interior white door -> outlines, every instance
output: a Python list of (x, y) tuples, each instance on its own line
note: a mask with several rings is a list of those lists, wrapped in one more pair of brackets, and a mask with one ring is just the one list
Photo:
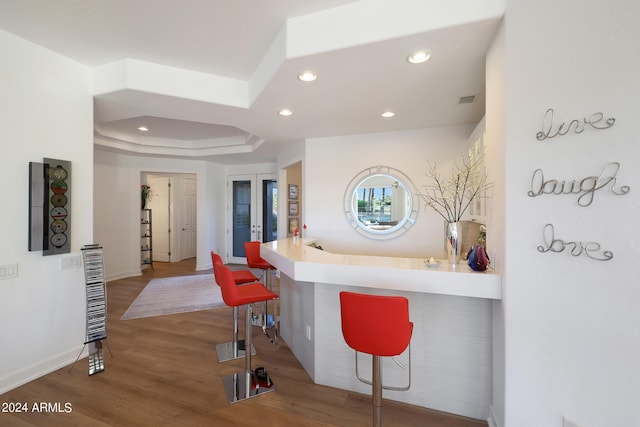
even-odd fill
[(196, 257), (197, 241), (197, 230), (196, 203), (197, 199), (196, 182), (196, 178), (186, 177), (180, 177), (181, 196), (182, 200), (180, 204), (180, 213), (178, 216), (180, 219), (179, 229), (180, 233), (179, 245), (180, 259), (186, 259)]
[[(229, 219), (227, 231), (227, 260), (231, 263), (241, 263), (246, 264), (246, 257), (243, 244), (248, 241), (268, 241), (273, 240), (273, 236), (264, 234), (264, 206), (264, 202), (268, 196), (264, 190), (266, 182), (276, 182), (276, 174), (264, 174), (256, 175), (250, 174), (229, 176), (227, 183), (228, 187), (228, 211), (227, 215)], [(274, 208), (269, 205), (267, 218), (271, 218), (274, 214)], [(276, 184), (270, 187), (278, 188)]]
[(153, 257), (154, 261), (166, 262), (170, 262), (170, 225), (171, 217), (170, 213), (171, 199), (171, 177), (149, 175), (147, 178), (147, 183), (151, 188), (151, 198), (148, 205), (152, 212)]

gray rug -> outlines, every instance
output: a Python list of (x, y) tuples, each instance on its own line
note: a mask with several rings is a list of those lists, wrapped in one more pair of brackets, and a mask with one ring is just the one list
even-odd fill
[(133, 302), (120, 319), (125, 320), (180, 313), (225, 307), (219, 287), (216, 283), (212, 274), (183, 276), (152, 279)]

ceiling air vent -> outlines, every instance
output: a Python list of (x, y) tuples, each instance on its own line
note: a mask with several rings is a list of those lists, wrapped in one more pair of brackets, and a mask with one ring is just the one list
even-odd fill
[(471, 95), (467, 96), (464, 96), (460, 97), (458, 103), (460, 104), (473, 103), (475, 99), (475, 95)]

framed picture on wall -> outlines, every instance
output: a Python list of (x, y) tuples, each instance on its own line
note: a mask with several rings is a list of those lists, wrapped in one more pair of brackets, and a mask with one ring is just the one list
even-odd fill
[(294, 184), (289, 184), (289, 199), (298, 199), (298, 186)]
[(298, 202), (291, 202), (290, 200), (289, 205), (289, 216), (294, 217), (298, 215)]
[(295, 218), (289, 218), (289, 233), (293, 234), (298, 227), (298, 219), (297, 217)]

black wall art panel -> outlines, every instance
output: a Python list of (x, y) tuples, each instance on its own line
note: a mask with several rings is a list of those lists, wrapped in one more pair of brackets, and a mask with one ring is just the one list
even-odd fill
[(29, 251), (43, 250), (43, 255), (51, 255), (69, 253), (71, 244), (71, 162), (62, 160), (45, 158), (42, 163), (31, 162), (29, 165), (30, 177), (29, 212), (30, 217), (29, 234)]

